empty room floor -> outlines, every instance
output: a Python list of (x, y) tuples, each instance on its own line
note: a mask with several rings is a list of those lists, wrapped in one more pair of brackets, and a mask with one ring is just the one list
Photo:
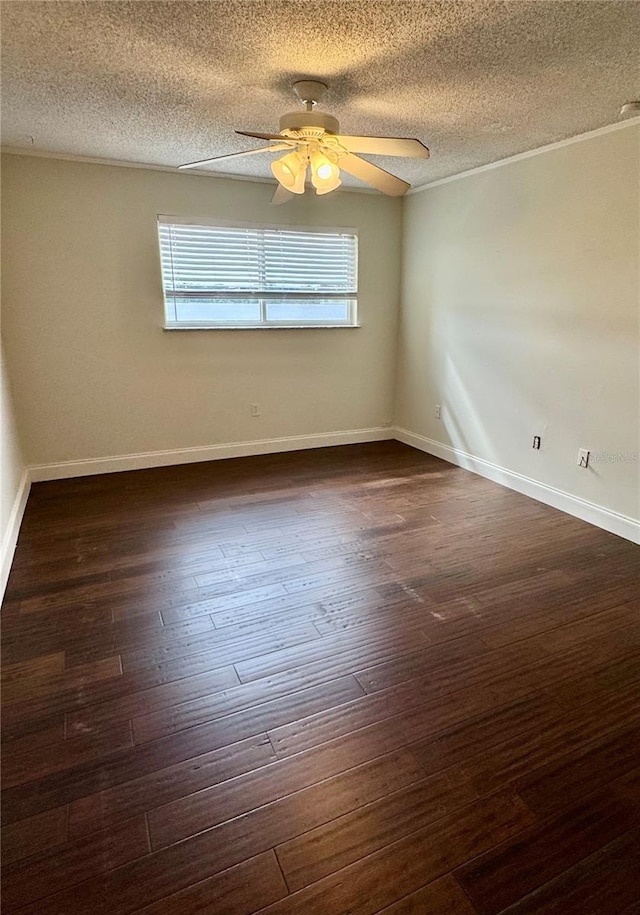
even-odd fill
[(34, 484), (3, 607), (3, 912), (24, 915), (126, 915), (253, 915), (494, 915), (640, 912), (640, 550), (635, 545), (395, 441)]

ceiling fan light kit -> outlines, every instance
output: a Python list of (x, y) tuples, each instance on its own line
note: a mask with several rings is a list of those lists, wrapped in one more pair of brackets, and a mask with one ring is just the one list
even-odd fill
[(312, 183), (318, 195), (322, 195), (330, 192), (338, 188), (342, 183), (338, 166), (335, 162), (318, 150), (312, 154), (310, 160), (312, 175)]
[(340, 170), (345, 171), (388, 195), (401, 196), (410, 188), (408, 183), (362, 158), (357, 153), (405, 157), (429, 158), (429, 150), (420, 140), (408, 138), (360, 137), (339, 134), (339, 121), (330, 114), (316, 111), (315, 107), (328, 88), (326, 84), (316, 80), (304, 79), (293, 84), (294, 91), (303, 104), (305, 110), (287, 113), (280, 118), (278, 134), (242, 131), (235, 131), (241, 135), (269, 141), (269, 146), (180, 165), (181, 170), (248, 155), (265, 152), (285, 151), (285, 155), (271, 164), (271, 170), (279, 185), (273, 202), (282, 203), (293, 194), (304, 194), (308, 171), (311, 170), (311, 183), (318, 195), (327, 194), (341, 186)]
[(292, 151), (271, 164), (271, 169), (274, 176), (283, 187), (292, 193), (299, 194), (303, 194), (305, 190), (305, 183), (307, 167), (307, 161), (303, 159), (298, 151)]

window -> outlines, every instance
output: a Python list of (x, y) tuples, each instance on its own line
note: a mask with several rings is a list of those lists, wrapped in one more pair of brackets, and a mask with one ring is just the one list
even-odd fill
[(355, 326), (357, 298), (357, 237), (353, 229), (267, 227), (244, 224), (227, 225), (160, 216), (158, 223), (165, 306), (165, 327), (169, 329), (264, 327)]

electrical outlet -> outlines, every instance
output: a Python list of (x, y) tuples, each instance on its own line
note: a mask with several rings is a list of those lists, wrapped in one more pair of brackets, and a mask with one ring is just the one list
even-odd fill
[(577, 462), (578, 466), (582, 468), (588, 468), (589, 464), (590, 451), (586, 449), (579, 449), (578, 453)]
[(255, 403), (254, 403), (250, 405), (251, 412), (251, 416), (255, 418), (260, 417), (261, 413), (260, 412), (260, 408), (259, 404)]
[(535, 450), (540, 450), (541, 444), (541, 437), (537, 435), (533, 437), (533, 441), (532, 448)]
[(435, 416), (436, 420), (441, 418), (441, 405), (436, 403), (435, 408)]

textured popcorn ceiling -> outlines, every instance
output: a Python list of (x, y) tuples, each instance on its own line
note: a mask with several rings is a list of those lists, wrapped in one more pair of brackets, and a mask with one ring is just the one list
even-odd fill
[[(294, 80), (309, 75), (331, 83), (321, 108), (339, 117), (342, 133), (418, 137), (432, 149), (430, 161), (368, 157), (416, 186), (617, 121), (621, 102), (640, 97), (640, 4), (636, 2), (547, 2), (543, 0), (500, 2), (433, 2), (357, 0), (271, 0), (128, 2), (44, 2), (3, 0), (2, 5), (2, 143), (7, 146), (168, 166), (257, 146), (261, 142), (235, 136), (234, 128), (277, 132), (279, 115), (298, 106), (289, 86)], [(216, 172), (267, 177), (272, 156), (262, 155), (218, 165)]]

